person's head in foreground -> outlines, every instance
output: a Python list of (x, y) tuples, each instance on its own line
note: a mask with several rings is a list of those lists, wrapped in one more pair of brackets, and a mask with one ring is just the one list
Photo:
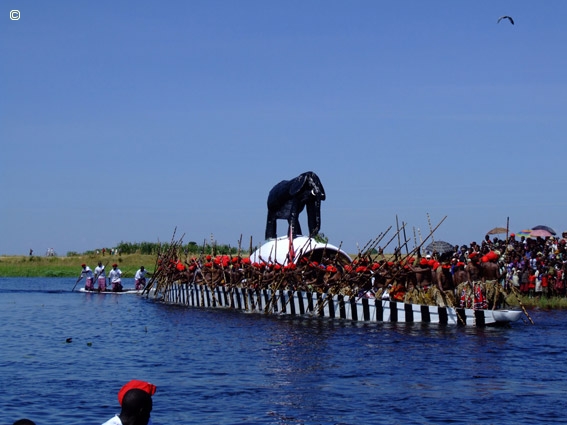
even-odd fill
[(126, 392), (122, 400), (122, 408), (119, 416), (123, 425), (147, 425), (150, 419), (150, 415), (152, 410), (152, 396), (147, 392), (140, 389), (131, 389)]

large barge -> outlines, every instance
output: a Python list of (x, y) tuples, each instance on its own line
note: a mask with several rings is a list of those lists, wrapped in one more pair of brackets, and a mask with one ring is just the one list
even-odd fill
[[(203, 261), (180, 262), (167, 256), (161, 259), (162, 269), (145, 289), (156, 291), (156, 295), (164, 302), (168, 304), (202, 308), (231, 309), (250, 313), (316, 317), (363, 322), (422, 323), (473, 326), (479, 327), (508, 324), (519, 320), (523, 313), (521, 310), (462, 308), (449, 305), (426, 305), (389, 299), (386, 292), (374, 295), (373, 291), (350, 290), (346, 291), (336, 290), (341, 285), (329, 286), (305, 285), (297, 284), (297, 280), (306, 275), (296, 270), (303, 263), (316, 264), (317, 268), (331, 258), (334, 265), (347, 268), (352, 260), (345, 252), (335, 246), (318, 242), (311, 238), (300, 236), (293, 239), (293, 243), (286, 237), (269, 240), (242, 262), (227, 258), (215, 262), (210, 258)], [(269, 269), (273, 279), (268, 283), (253, 277), (261, 265)], [(296, 278), (295, 286), (284, 279), (286, 270)], [(333, 274), (330, 267), (323, 267), (326, 278)], [(169, 273), (162, 267), (167, 263), (175, 273)]]
[(253, 313), (275, 314), (297, 316), (311, 316), (365, 322), (433, 323), (475, 326), (501, 325), (516, 321), (521, 317), (522, 312), (518, 310), (508, 310), (468, 309), (412, 304), (375, 298), (358, 297), (296, 291), (262, 289), (258, 290), (242, 287), (217, 286), (213, 288), (203, 285), (180, 283), (169, 287), (163, 294), (164, 303), (193, 307), (233, 309)]

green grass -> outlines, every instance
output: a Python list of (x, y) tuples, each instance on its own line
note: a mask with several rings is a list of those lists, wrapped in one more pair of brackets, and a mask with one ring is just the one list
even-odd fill
[(567, 297), (560, 297), (556, 296), (548, 297), (540, 296), (534, 297), (530, 297), (526, 295), (521, 295), (518, 297), (514, 294), (510, 294), (507, 299), (507, 303), (513, 307), (518, 307), (522, 305), (528, 310), (538, 309), (543, 310), (558, 310), (567, 309)]
[(522, 303), (526, 308), (530, 309), (555, 310), (563, 309), (567, 309), (567, 297), (535, 297), (531, 298), (527, 296), (522, 296), (521, 299)]
[(107, 265), (108, 271), (113, 263), (117, 263), (125, 277), (133, 277), (142, 264), (148, 271), (153, 272), (156, 259), (156, 255), (147, 255), (131, 254), (129, 255), (110, 256), (94, 255), (86, 255), (67, 257), (5, 256), (0, 256), (0, 277), (78, 277), (82, 271), (81, 264), (86, 263), (93, 271), (99, 261)]

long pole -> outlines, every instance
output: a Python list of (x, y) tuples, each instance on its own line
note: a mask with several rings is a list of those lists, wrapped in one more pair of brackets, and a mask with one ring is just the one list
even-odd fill
[[(407, 254), (405, 258), (403, 258), (399, 261), (400, 263), (406, 260), (411, 255), (416, 252), (420, 252), (420, 250), (422, 246), (429, 238), (433, 236), (433, 234), (441, 225), (447, 217), (446, 215), (430, 232), (425, 239), (421, 241), (422, 242)], [(392, 276), (393, 279), (397, 278), (400, 274), (400, 270), (397, 270)], [(358, 297), (358, 301), (359, 300), (364, 297), (364, 296), (368, 291), (368, 290)], [(394, 239), (395, 235), (394, 236), (390, 241)], [(421, 233), (420, 235), (420, 240), (421, 238)]]
[[(430, 217), (428, 212), (427, 214), (427, 218), (430, 230), (430, 233), (432, 228)], [(434, 242), (434, 238), (432, 233), (431, 235), (432, 243)]]
[(77, 285), (82, 278), (82, 273), (81, 275), (76, 282), (72, 290), (72, 292), (74, 291)]
[[(398, 253), (401, 249), (400, 231), (398, 216), (396, 213), (396, 222), (397, 230), (398, 248)], [(404, 239), (405, 241), (405, 238)]]
[[(404, 240), (409, 241), (409, 239), (407, 238), (405, 226), (408, 223), (402, 222), (403, 226), (403, 232)], [(406, 241), (405, 245), (406, 251), (406, 255), (409, 254), (409, 249)]]
[(520, 298), (520, 296), (519, 291), (515, 288), (513, 284), (509, 286), (511, 287), (512, 291), (516, 297), (521, 308), (528, 319), (533, 326), (534, 322), (528, 313)]

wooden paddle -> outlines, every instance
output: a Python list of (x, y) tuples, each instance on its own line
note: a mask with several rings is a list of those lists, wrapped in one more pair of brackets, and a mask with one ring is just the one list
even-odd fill
[(76, 282), (72, 290), (72, 292), (74, 291), (77, 285), (80, 281), (82, 278), (82, 273), (81, 275)]

